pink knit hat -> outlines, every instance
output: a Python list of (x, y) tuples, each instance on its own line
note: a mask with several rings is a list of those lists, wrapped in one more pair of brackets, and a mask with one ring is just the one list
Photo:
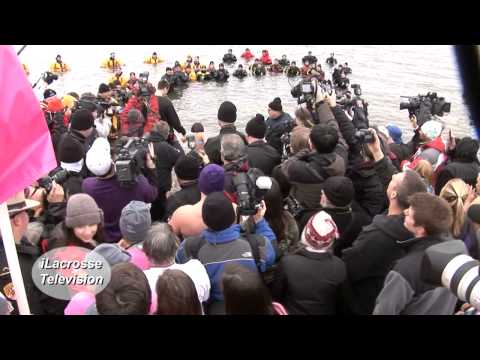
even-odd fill
[(328, 248), (333, 242), (333, 240), (339, 236), (337, 227), (335, 223), (329, 214), (323, 211), (321, 211), (316, 214), (310, 218), (302, 233), (301, 240), (303, 243), (313, 248), (313, 249), (320, 250)]

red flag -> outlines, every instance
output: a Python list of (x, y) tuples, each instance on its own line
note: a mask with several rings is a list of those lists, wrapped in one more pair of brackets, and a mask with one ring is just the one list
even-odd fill
[(26, 76), (22, 66), (12, 46), (2, 46), (0, 48), (0, 203), (5, 201), (13, 195), (56, 167), (56, 162), (50, 135), (46, 122), (38, 101)]

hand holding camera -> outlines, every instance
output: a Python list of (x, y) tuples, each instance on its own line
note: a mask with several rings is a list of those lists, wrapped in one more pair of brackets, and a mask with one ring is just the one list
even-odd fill
[(375, 162), (380, 161), (384, 156), (383, 152), (381, 148), (381, 144), (378, 136), (375, 130), (376, 129), (369, 128), (368, 130), (373, 138), (373, 141), (369, 142), (366, 142), (366, 145), (372, 154)]
[(267, 209), (266, 206), (265, 202), (266, 201), (262, 200), (259, 205), (259, 206), (257, 213), (253, 216), (255, 223), (256, 224), (262, 220), (263, 219)]
[(50, 203), (60, 203), (65, 201), (65, 195), (64, 190), (62, 186), (53, 181), (51, 191), (48, 193), (47, 200)]

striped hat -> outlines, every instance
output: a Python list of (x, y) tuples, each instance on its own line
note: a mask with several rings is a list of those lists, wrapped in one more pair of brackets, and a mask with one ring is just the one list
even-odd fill
[(338, 229), (335, 223), (329, 214), (324, 211), (321, 211), (316, 214), (310, 218), (302, 233), (301, 238), (301, 242), (308, 246), (309, 246), (316, 250), (321, 250), (329, 248), (332, 244), (335, 238), (339, 238)]

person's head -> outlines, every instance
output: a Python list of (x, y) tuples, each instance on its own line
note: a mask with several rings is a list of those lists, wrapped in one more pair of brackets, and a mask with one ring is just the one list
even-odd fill
[(152, 223), (151, 215), (150, 211), (151, 205), (140, 201), (133, 200), (122, 209), (121, 215), (119, 221), (119, 225), (122, 236), (122, 240), (130, 245), (136, 244), (144, 241)]
[[(224, 194), (223, 192), (213, 192), (206, 197), (202, 207), (202, 218), (205, 225), (212, 231), (216, 232), (225, 230), (235, 223), (236, 217), (235, 211), (231, 202)], [(222, 213), (222, 217), (218, 215)]]
[(16, 243), (20, 243), (20, 241), (24, 235), (27, 229), (29, 222), (29, 216), (26, 210), (32, 209), (41, 205), (39, 202), (30, 199), (26, 199), (24, 191), (20, 191), (13, 196), (7, 200), (7, 207), (11, 225), (14, 239)]
[(166, 80), (160, 80), (157, 87), (160, 92), (161, 92), (162, 96), (164, 96), (168, 94), (170, 86), (169, 82)]
[(152, 58), (156, 59), (157, 57), (157, 53), (155, 52), (152, 53)]
[(199, 189), (202, 194), (207, 195), (214, 192), (223, 192), (224, 188), (225, 174), (224, 168), (216, 164), (209, 164), (204, 167), (200, 173), (198, 183)]
[(58, 159), (62, 168), (69, 171), (78, 173), (82, 170), (84, 162), (85, 156), (85, 150), (83, 145), (79, 141), (72, 139), (67, 138), (60, 142), (58, 149)]
[(268, 104), (268, 113), (270, 118), (275, 119), (279, 118), (282, 115), (283, 111), (281, 100), (279, 97), (275, 97), (273, 101)]
[(290, 142), (292, 154), (295, 154), (304, 149), (309, 149), (311, 128), (302, 127), (298, 127), (292, 133)]
[(286, 55), (282, 55), (282, 60), (286, 60), (287, 58), (287, 56)]
[(298, 126), (302, 126), (308, 128), (312, 128), (314, 125), (313, 119), (311, 114), (309, 110), (303, 107), (298, 107), (295, 112), (295, 119), (296, 123)]
[(194, 61), (198, 62), (199, 60), (199, 56), (195, 56), (194, 59)]
[(413, 171), (408, 171), (399, 173), (393, 175), (387, 189), (387, 196), (389, 200), (389, 214), (392, 212), (398, 213), (408, 208), (409, 206), (408, 198), (415, 193), (420, 192), (426, 192), (427, 190), (426, 186), (419, 174)]
[(473, 139), (469, 137), (464, 137), (457, 143), (455, 149), (454, 158), (456, 161), (467, 162), (478, 162), (477, 154), (479, 149), (479, 144), (478, 140)]
[(427, 121), (421, 126), (420, 133), (421, 136), (424, 141), (430, 141), (440, 136), (443, 130), (443, 124), (438, 121), (434, 120), (431, 120)]
[(245, 51), (248, 52), (251, 50), (248, 48), (246, 48)]
[(322, 71), (322, 68), (320, 64), (318, 64), (316, 65), (316, 69), (318, 72)]
[(71, 229), (74, 236), (74, 242), (81, 244), (90, 243), (102, 236), (103, 212), (98, 206), (94, 199), (89, 194), (79, 193), (69, 197), (66, 207), (66, 214), (64, 223), (67, 229)]
[(274, 315), (271, 295), (261, 279), (260, 275), (257, 271), (253, 271), (237, 263), (228, 263), (225, 267), (222, 277), (222, 287), (225, 300), (225, 309), (227, 315)]
[(404, 211), (405, 215), (404, 225), (406, 229), (415, 235), (415, 237), (436, 236), (448, 233), (451, 227), (453, 221), (452, 210), (445, 200), (432, 194), (426, 193), (416, 193), (409, 197), (409, 202), (410, 206)]
[(170, 76), (174, 74), (173, 69), (171, 67), (167, 67), (166, 70), (166, 74)]
[(297, 65), (296, 64), (296, 61), (292, 61), (291, 64), (293, 66)]
[(397, 144), (401, 144), (402, 142), (402, 131), (398, 126), (391, 124), (390, 124), (386, 126), (387, 129), (389, 134), (388, 134), (392, 141)]
[(324, 124), (316, 124), (312, 129), (310, 135), (310, 142), (313, 150), (314, 149), (319, 153), (329, 153), (333, 152), (338, 143), (339, 137), (338, 131), (334, 127)]
[(430, 162), (426, 160), (420, 160), (416, 165), (414, 169), (414, 171), (418, 173), (426, 182), (429, 186), (431, 184), (433, 173), (433, 168)]
[(266, 130), (266, 126), (264, 117), (260, 114), (256, 114), (256, 116), (254, 117), (247, 123), (245, 131), (247, 135), (247, 141), (250, 143), (258, 140), (259, 139), (263, 139), (265, 136)]
[(157, 223), (152, 225), (146, 236), (143, 246), (143, 250), (149, 259), (151, 263), (157, 266), (168, 266), (174, 263), (176, 254), (179, 244), (179, 240), (173, 231), (170, 225), (166, 223)]
[(102, 291), (96, 295), (96, 306), (97, 310), (100, 315), (149, 315), (152, 293), (148, 281), (143, 271), (133, 264), (128, 262), (115, 264), (111, 270), (111, 279), (107, 286)]
[(161, 120), (156, 123), (155, 124), (152, 129), (152, 131), (157, 133), (166, 140), (168, 137), (170, 131), (170, 127), (168, 123), (165, 121)]
[(301, 235), (300, 242), (308, 248), (315, 250), (323, 250), (325, 251), (331, 248), (335, 239), (339, 237), (338, 229), (337, 226), (329, 214), (324, 211), (320, 211), (312, 216), (307, 223)]
[(469, 188), (467, 184), (461, 179), (456, 178), (447, 182), (441, 191), (439, 196), (443, 199), (447, 201), (453, 212), (453, 222), (451, 232), (455, 237), (459, 237), (463, 226), (464, 220), (464, 209), (465, 211), (464, 203), (468, 195)]
[(130, 80), (136, 80), (136, 73), (134, 72), (130, 72), (129, 77), (130, 75)]
[(323, 183), (322, 196), (321, 194), (320, 204), (324, 207), (345, 207), (350, 205), (353, 200), (355, 195), (355, 191), (354, 186), (350, 178), (343, 176), (334, 176), (332, 177), (328, 177)]
[(200, 68), (202, 72), (206, 72), (207, 68), (206, 69), (206, 65), (201, 65), (201, 67)]
[(102, 177), (106, 176), (110, 174), (113, 168), (113, 162), (111, 156), (111, 152), (110, 145), (107, 139), (99, 136), (94, 142), (89, 150), (86, 155), (86, 165), (89, 171), (93, 173), (95, 176)]
[(219, 69), (224, 69), (224, 64), (222, 63), (219, 64)]
[(109, 85), (103, 83), (99, 85), (98, 94), (98, 95), (104, 99), (110, 99), (112, 95), (112, 91)]
[(91, 112), (85, 109), (77, 111), (73, 113), (70, 119), (70, 125), (71, 129), (79, 132), (85, 137), (89, 137), (93, 131), (94, 123), (94, 118)]
[(115, 59), (115, 54), (113, 51), (110, 55), (110, 59)]
[(312, 55), (312, 51), (308, 51), (308, 55), (311, 56)]
[(237, 109), (235, 105), (231, 102), (229, 101), (224, 101), (220, 106), (218, 110), (217, 117), (220, 127), (226, 126), (226, 125), (235, 123), (235, 122), (237, 118)]
[(56, 58), (56, 62), (57, 62), (61, 63), (62, 62), (61, 55), (57, 55)]
[(308, 60), (307, 59), (304, 63), (304, 65), (305, 67), (309, 67), (310, 64)]
[(225, 163), (237, 161), (246, 156), (246, 146), (243, 140), (239, 135), (235, 134), (227, 134), (221, 137), (221, 157), (223, 162)]
[(190, 74), (192, 70), (191, 66), (189, 65), (188, 64), (185, 68), (185, 72), (186, 74)]
[(203, 313), (202, 307), (198, 297), (194, 282), (192, 280), (185, 272), (180, 270), (168, 269), (160, 275), (156, 283), (157, 305), (156, 315), (202, 315)]
[(238, 65), (238, 69), (243, 70), (243, 66), (244, 65), (240, 64)]
[(181, 184), (185, 182), (189, 182), (194, 181), (198, 179), (201, 168), (201, 164), (197, 158), (191, 155), (187, 154), (188, 155), (181, 155), (177, 160), (174, 167), (175, 172), (180, 183)]
[(232, 54), (233, 50), (232, 49), (228, 49), (228, 53), (231, 54)]
[(274, 59), (274, 64), (277, 65), (279, 64), (279, 60), (278, 59)]

